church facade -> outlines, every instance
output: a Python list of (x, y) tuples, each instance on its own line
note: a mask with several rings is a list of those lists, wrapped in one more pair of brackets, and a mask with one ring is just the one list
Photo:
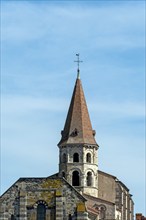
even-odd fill
[(134, 204), (128, 188), (117, 177), (99, 170), (98, 167), (98, 149), (99, 147), (95, 139), (95, 132), (92, 128), (87, 106), (78, 69), (78, 74), (73, 93), (64, 128), (61, 132), (61, 139), (58, 144), (59, 150), (59, 172), (48, 177), (40, 178), (20, 178), (0, 197), (0, 220), (133, 220), (133, 210)]

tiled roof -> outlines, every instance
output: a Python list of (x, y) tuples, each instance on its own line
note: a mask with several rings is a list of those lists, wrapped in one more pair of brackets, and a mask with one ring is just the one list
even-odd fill
[(82, 81), (78, 78), (77, 78), (74, 89), (70, 105), (65, 124), (64, 129), (62, 132), (62, 136), (61, 140), (58, 145), (72, 144), (76, 144), (81, 143), (97, 145), (94, 137), (95, 133), (96, 132), (92, 130), (92, 127), (89, 115), (85, 98), (81, 82)]

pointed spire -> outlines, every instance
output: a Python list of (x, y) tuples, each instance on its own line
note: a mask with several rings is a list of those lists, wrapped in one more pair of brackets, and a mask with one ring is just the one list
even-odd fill
[(58, 145), (73, 144), (78, 143), (95, 145), (96, 144), (97, 146), (95, 139), (94, 140), (95, 131), (93, 131), (87, 107), (81, 82), (78, 75), (75, 85), (71, 101), (70, 105), (65, 124), (64, 129), (62, 132), (62, 136), (61, 140)]

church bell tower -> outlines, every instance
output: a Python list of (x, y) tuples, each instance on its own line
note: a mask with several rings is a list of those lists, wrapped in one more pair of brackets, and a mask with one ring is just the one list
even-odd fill
[[(77, 77), (73, 93), (65, 124), (63, 129), (61, 133), (61, 139), (58, 145), (59, 149), (59, 176), (64, 178), (82, 194), (89, 194), (95, 197), (98, 196), (98, 161), (97, 157), (98, 145), (95, 140), (95, 132), (92, 127), (89, 115), (85, 98), (80, 78), (79, 73), (79, 68), (78, 66)], [(79, 63), (79, 53), (78, 56), (78, 65)]]

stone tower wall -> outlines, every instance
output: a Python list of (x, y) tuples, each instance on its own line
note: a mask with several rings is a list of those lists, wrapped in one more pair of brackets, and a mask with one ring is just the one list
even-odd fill
[[(60, 177), (63, 176), (63, 173), (66, 175), (64, 176), (68, 182), (72, 185), (72, 175), (74, 171), (78, 171), (80, 176), (80, 186), (78, 187), (76, 187), (76, 189), (83, 193), (85, 193), (96, 196), (97, 198), (98, 194), (98, 171), (97, 173), (98, 168), (97, 163), (98, 163), (97, 158), (97, 147), (93, 146), (81, 145), (70, 145), (62, 147), (60, 147), (60, 154), (59, 173)], [(89, 171), (92, 175), (92, 182), (91, 186), (87, 186), (87, 177)], [(80, 154), (79, 155), (79, 162), (74, 162), (73, 159), (73, 155), (76, 153)], [(90, 154), (91, 156), (91, 161), (89, 162), (87, 162), (87, 154)], [(64, 155), (66, 155), (66, 159), (65, 161)]]

